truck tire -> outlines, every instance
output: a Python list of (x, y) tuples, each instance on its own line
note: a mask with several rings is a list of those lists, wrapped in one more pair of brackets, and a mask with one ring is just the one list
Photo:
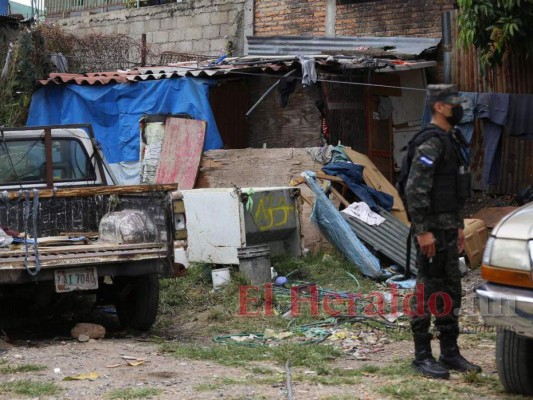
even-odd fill
[(510, 330), (502, 330), (497, 333), (496, 348), (496, 361), (499, 378), (506, 391), (529, 396), (533, 395), (533, 339), (521, 336)]
[(149, 329), (155, 321), (157, 315), (159, 302), (159, 292), (160, 288), (158, 275), (153, 274), (135, 277), (120, 277), (115, 279), (115, 283), (117, 292), (116, 308), (118, 317), (121, 325), (138, 330), (145, 331)]

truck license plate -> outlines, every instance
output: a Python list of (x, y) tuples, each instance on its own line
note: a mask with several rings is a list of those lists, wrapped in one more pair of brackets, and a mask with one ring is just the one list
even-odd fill
[(57, 293), (69, 292), (79, 290), (90, 290), (98, 288), (98, 279), (96, 267), (92, 267), (88, 268), (84, 268), (63, 270), (55, 270), (55, 288)]

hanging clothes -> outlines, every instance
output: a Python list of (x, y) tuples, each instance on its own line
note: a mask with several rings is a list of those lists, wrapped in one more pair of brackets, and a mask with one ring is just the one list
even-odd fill
[(300, 61), (302, 69), (302, 85), (305, 87), (310, 85), (316, 83), (317, 79), (317, 75), (314, 58), (309, 58), (302, 56), (298, 56)]
[(287, 107), (288, 103), (289, 96), (295, 91), (297, 83), (297, 79), (294, 77), (282, 77), (278, 86), (278, 90), (280, 98), (280, 107), (283, 108)]
[(476, 114), (476, 109), (478, 97), (478, 92), (460, 92), (460, 96), (461, 96), (466, 100), (462, 104), (464, 115), (463, 113), (463, 117), (458, 125), (458, 127), (467, 143), (470, 144), (472, 140), (474, 129)]
[(509, 98), (508, 129), (509, 135), (514, 136), (519, 136), (528, 139), (533, 139), (533, 95), (527, 94), (525, 95), (511, 94)]
[(509, 94), (481, 93), (478, 98), (477, 107), (477, 116), (483, 121), (483, 135), (484, 151), (482, 181), (483, 185), (494, 185), (498, 183), (501, 167), (501, 139), (503, 128), (507, 122), (507, 118), (509, 107)]

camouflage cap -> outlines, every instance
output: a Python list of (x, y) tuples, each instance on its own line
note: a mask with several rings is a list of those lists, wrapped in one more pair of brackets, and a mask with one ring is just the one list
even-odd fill
[(451, 84), (432, 84), (427, 86), (426, 92), (429, 99), (429, 101), (436, 102), (438, 101), (450, 104), (462, 104), (465, 100), (465, 98), (459, 95), (459, 93), (455, 85)]

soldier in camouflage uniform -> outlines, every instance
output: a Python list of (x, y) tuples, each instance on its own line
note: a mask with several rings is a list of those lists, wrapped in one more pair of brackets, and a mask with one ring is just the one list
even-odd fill
[[(411, 306), (415, 314), (410, 321), (415, 343), (415, 359), (412, 366), (425, 375), (445, 379), (449, 378), (449, 369), (464, 371), (481, 371), (480, 367), (469, 362), (461, 356), (457, 344), (457, 338), (459, 333), (458, 316), (461, 305), (461, 277), (458, 264), (458, 253), (462, 251), (464, 246), (463, 221), (464, 200), (469, 196), (469, 175), (466, 171), (467, 166), (461, 156), (460, 147), (460, 132), (454, 129), (462, 117), (462, 100), (454, 85), (428, 85), (427, 93), (432, 114), (431, 124), (414, 139), (416, 147), (412, 161), (405, 190), (408, 209), (417, 246), (417, 258), (416, 263), (418, 271), (417, 282), (419, 291), (423, 291), (423, 313), (418, 312), (415, 296)], [(435, 315), (435, 327), (439, 334), (441, 353), (438, 363), (432, 356), (431, 347), (432, 336), (429, 332), (432, 314)]]

